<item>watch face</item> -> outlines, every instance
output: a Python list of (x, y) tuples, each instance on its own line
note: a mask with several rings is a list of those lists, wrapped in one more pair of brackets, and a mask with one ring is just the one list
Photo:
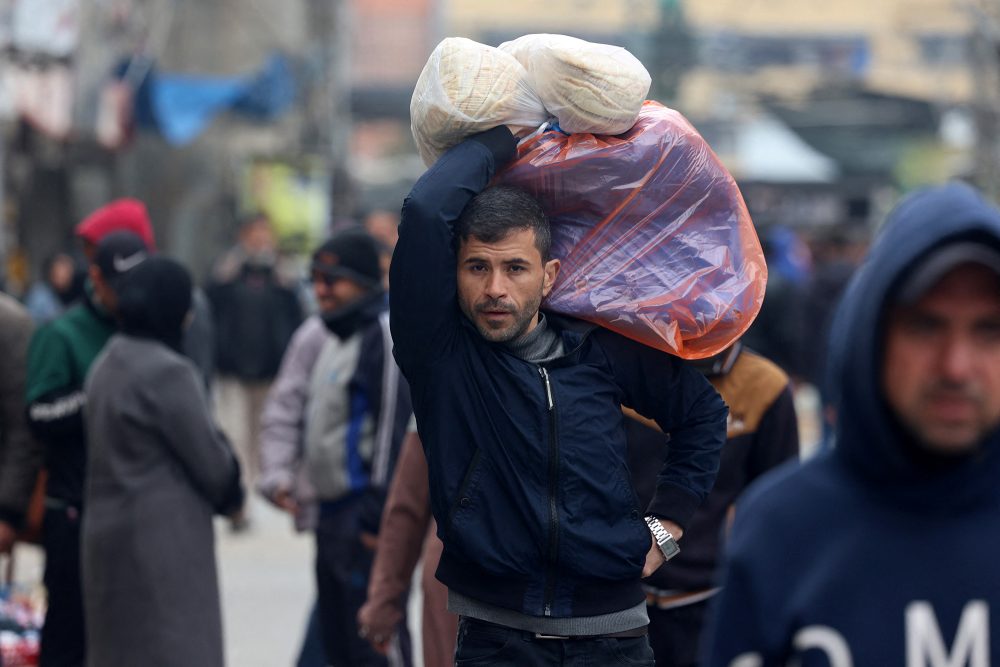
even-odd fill
[(663, 553), (666, 560), (669, 560), (679, 554), (680, 550), (675, 540), (671, 538), (662, 543), (659, 543), (660, 548)]
[(664, 529), (658, 519), (651, 517), (646, 517), (646, 522), (655, 540), (657, 545), (663, 554), (666, 560), (669, 560), (678, 554), (680, 550), (672, 535)]

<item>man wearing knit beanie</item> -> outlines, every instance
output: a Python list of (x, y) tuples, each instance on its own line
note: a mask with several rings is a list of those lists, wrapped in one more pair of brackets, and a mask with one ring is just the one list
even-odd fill
[(325, 320), (337, 319), (339, 311), (364, 296), (377, 293), (383, 296), (381, 288), (382, 274), (377, 245), (373, 237), (361, 229), (349, 229), (326, 241), (314, 252), (311, 267), (313, 281), (322, 283), (316, 291), (319, 308)]
[(395, 665), (409, 647), (404, 623), (387, 656), (380, 655), (359, 635), (354, 620), (365, 598), (375, 539), (387, 488), (411, 412), (409, 389), (394, 362), (377, 242), (363, 229), (350, 229), (337, 234), (314, 251), (310, 274), (319, 311), (297, 330), (285, 354), (263, 412), (261, 442), (261, 474), (258, 488), (269, 501), (292, 514), (299, 529), (315, 528), (319, 622), (327, 663), (338, 665)]

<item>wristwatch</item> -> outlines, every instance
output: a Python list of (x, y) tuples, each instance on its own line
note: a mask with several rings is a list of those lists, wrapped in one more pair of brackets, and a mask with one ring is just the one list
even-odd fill
[(652, 534), (666, 561), (668, 561), (678, 554), (680, 550), (674, 537), (665, 529), (657, 518), (650, 516), (646, 516), (645, 520)]

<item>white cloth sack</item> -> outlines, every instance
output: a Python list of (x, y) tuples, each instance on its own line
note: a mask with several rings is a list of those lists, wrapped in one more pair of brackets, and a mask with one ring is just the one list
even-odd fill
[(538, 94), (547, 112), (558, 119), (560, 128), (566, 132), (617, 135), (632, 128), (649, 91), (651, 80), (649, 73), (638, 59), (622, 47), (595, 43), (564, 35), (546, 34), (530, 34), (500, 45), (499, 49), (512, 55), (526, 69), (529, 84)]
[(496, 48), (463, 38), (446, 38), (432, 52), (417, 81), (410, 103), (411, 129), (420, 155), (426, 165), (432, 165), (441, 154), (470, 135), (505, 124), (515, 132), (536, 128), (549, 118), (539, 97), (528, 84), (526, 71), (514, 57)]

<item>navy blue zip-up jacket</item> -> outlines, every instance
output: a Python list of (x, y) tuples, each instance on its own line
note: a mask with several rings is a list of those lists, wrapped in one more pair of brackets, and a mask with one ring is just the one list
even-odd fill
[(965, 185), (953, 184), (915, 194), (897, 207), (849, 287), (836, 315), (831, 340), (829, 381), (839, 411), (835, 448), (798, 467), (790, 465), (762, 478), (737, 505), (722, 585), (709, 635), (707, 667), (763, 667), (794, 664), (804, 667), (931, 667), (995, 665), (1000, 620), (1000, 432), (989, 435), (981, 453), (950, 467), (927, 471), (904, 453), (913, 446), (891, 414), (882, 389), (884, 317), (895, 290), (912, 266), (934, 248), (958, 238), (979, 239), (1000, 248), (1000, 214)]
[[(726, 408), (713, 388), (700, 374), (678, 359), (591, 325), (550, 317), (561, 337), (567, 354), (541, 368), (509, 353), (504, 345), (487, 342), (461, 312), (457, 300), (456, 260), (451, 227), (471, 198), (487, 187), (498, 168), (513, 156), (516, 145), (508, 130), (501, 127), (466, 141), (449, 151), (418, 181), (404, 203), (399, 239), (391, 266), (390, 313), (396, 358), (411, 387), (416, 418), (428, 461), (432, 508), (445, 549), (436, 576), (450, 588), (470, 598), (534, 616), (575, 617), (613, 613), (643, 602), (640, 575), (652, 539), (642, 517), (647, 512), (684, 525), (713, 485), (725, 436)], [(622, 403), (655, 420), (673, 440), (650, 508), (640, 508), (627, 469)]]

